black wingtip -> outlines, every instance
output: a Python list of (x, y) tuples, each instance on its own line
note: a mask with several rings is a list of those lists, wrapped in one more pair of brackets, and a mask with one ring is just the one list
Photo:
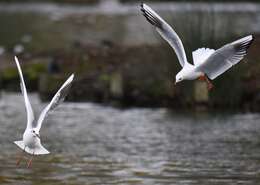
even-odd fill
[(249, 36), (253, 37), (249, 39), (251, 40), (247, 40), (242, 43), (239, 44), (237, 48), (238, 51), (243, 53), (243, 51), (246, 55), (248, 52), (248, 50), (253, 42), (254, 38), (254, 36), (252, 35)]
[(253, 35), (251, 35), (252, 37), (251, 43), (255, 40), (255, 36)]
[(252, 35), (252, 38), (249, 42), (247, 46), (246, 51), (248, 54), (248, 50), (249, 48), (252, 44), (255, 38), (252, 34), (251, 37)]
[(143, 13), (145, 11), (144, 7), (144, 3), (142, 2), (141, 1), (140, 8)]
[(251, 35), (252, 39), (249, 41), (248, 41), (247, 45), (247, 49), (250, 47), (254, 40), (255, 39), (253, 35)]
[(144, 5), (146, 4), (142, 3), (141, 4), (141, 10), (143, 15), (147, 20), (149, 23), (159, 28), (161, 28), (162, 25), (161, 24), (159, 20), (157, 20), (159, 19), (155, 17), (152, 12), (149, 11), (149, 9), (147, 10)]

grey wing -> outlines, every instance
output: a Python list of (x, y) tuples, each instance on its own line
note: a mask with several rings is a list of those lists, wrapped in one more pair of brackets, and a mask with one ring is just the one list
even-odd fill
[(39, 132), (42, 125), (43, 120), (44, 120), (48, 113), (56, 108), (59, 104), (63, 102), (68, 93), (72, 82), (74, 78), (74, 74), (72, 74), (62, 86), (52, 99), (51, 101), (42, 112), (39, 117), (36, 127), (35, 127), (38, 132)]
[(169, 43), (174, 50), (182, 67), (184, 66), (184, 65), (187, 61), (187, 59), (183, 45), (179, 37), (176, 33), (171, 27), (171, 26), (166, 23), (158, 14), (147, 5), (145, 4), (141, 4), (141, 10), (148, 21), (149, 22), (156, 27), (156, 29), (161, 36)]
[(245, 37), (233, 42), (226, 45), (215, 51), (207, 60), (197, 67), (197, 70), (203, 72), (212, 80), (222, 74), (234, 65), (240, 62), (244, 57), (247, 53), (247, 51), (251, 44), (253, 40), (253, 35), (248, 35), (250, 36)]

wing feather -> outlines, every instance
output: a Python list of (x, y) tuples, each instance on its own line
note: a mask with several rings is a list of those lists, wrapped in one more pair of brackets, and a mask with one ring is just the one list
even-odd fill
[(141, 4), (141, 10), (143, 13), (143, 14), (148, 21), (149, 22), (156, 27), (157, 32), (166, 40), (175, 51), (176, 54), (180, 64), (183, 67), (187, 61), (187, 59), (183, 45), (179, 37), (176, 33), (172, 28), (172, 27), (165, 22), (158, 14), (147, 5), (145, 4)]
[(34, 115), (30, 101), (28, 97), (28, 96), (25, 83), (24, 80), (22, 71), (17, 57), (15, 55), (15, 61), (18, 69), (20, 80), (20, 85), (22, 93), (24, 97), (25, 104), (27, 115), (27, 129), (32, 128), (32, 126), (34, 119)]
[(197, 67), (198, 70), (203, 72), (206, 73), (209, 78), (213, 80), (217, 77), (222, 74), (234, 65), (240, 62), (244, 57), (247, 53), (248, 48), (249, 48), (253, 41), (253, 37), (254, 36), (250, 35), (233, 42), (226, 45), (215, 51), (207, 60)]
[(66, 81), (58, 91), (52, 99), (51, 101), (42, 112), (39, 117), (38, 122), (37, 120), (36, 130), (39, 132), (41, 128), (43, 120), (44, 120), (48, 113), (56, 108), (59, 104), (63, 102), (68, 93), (72, 82), (74, 78), (74, 74), (72, 74)]

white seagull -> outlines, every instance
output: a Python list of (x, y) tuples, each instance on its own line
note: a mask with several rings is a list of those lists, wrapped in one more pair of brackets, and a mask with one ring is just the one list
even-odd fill
[[(74, 75), (74, 74), (71, 75), (58, 91), (55, 95), (51, 101), (41, 113), (37, 122), (34, 119), (34, 114), (28, 97), (26, 88), (21, 68), (17, 57), (15, 57), (15, 61), (17, 66), (20, 78), (20, 80), (21, 90), (23, 94), (25, 103), (27, 115), (27, 126), (25, 131), (23, 135), (23, 140), (19, 141), (15, 141), (14, 143), (25, 152), (26, 152), (32, 155), (32, 156), (27, 164), (28, 169), (31, 165), (32, 161), (34, 155), (44, 155), (49, 154), (49, 151), (47, 150), (42, 146), (39, 133), (43, 122), (48, 113), (49, 112), (58, 106), (65, 98), (67, 94), (72, 81), (73, 81)], [(22, 157), (22, 154), (18, 161), (17, 160), (17, 165), (19, 165), (21, 161)]]
[(192, 52), (193, 61), (194, 63), (193, 65), (188, 62), (183, 45), (180, 39), (174, 30), (153, 10), (149, 6), (145, 4), (141, 4), (141, 10), (146, 18), (151, 24), (155, 26), (157, 31), (171, 46), (175, 51), (180, 64), (183, 68), (176, 76), (175, 84), (183, 80), (192, 80), (196, 79), (205, 80), (208, 85), (209, 91), (213, 86), (209, 79), (213, 80), (217, 77), (222, 74), (234, 65), (241, 61), (247, 53), (247, 51), (253, 40), (253, 36), (251, 35), (245, 37), (225, 45), (217, 50), (206, 48), (200, 48)]

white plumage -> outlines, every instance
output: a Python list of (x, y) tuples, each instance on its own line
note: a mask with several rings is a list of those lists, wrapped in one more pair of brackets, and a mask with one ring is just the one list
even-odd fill
[(187, 59), (183, 45), (180, 39), (174, 30), (153, 10), (145, 4), (141, 4), (141, 10), (148, 21), (153, 25), (159, 33), (170, 45), (173, 48), (182, 67), (182, 69), (176, 76), (176, 83), (185, 80), (193, 80), (198, 78), (206, 80), (208, 84), (209, 89), (213, 87), (208, 78), (207, 77), (213, 80), (217, 77), (222, 74), (234, 65), (241, 61), (246, 54), (248, 49), (251, 44), (254, 36), (250, 35), (226, 45), (217, 50), (206, 48), (200, 48), (192, 53), (194, 65), (190, 64)]
[(216, 51), (214, 49), (204, 48), (200, 48), (192, 52), (193, 62), (195, 66), (198, 66), (207, 60), (211, 54), (212, 54)]
[(199, 66), (198, 65), (198, 70), (202, 71), (212, 80), (216, 78), (220, 75), (222, 74), (233, 66), (240, 62), (244, 57), (247, 53), (247, 50), (251, 44), (253, 40), (253, 37), (254, 36), (250, 35), (235, 41), (231, 43), (225, 45), (219, 49), (214, 52), (208, 59)]
[[(74, 75), (72, 74), (55, 95), (50, 103), (42, 112), (37, 122), (36, 121), (35, 123), (33, 110), (27, 93), (26, 87), (23, 76), (21, 68), (17, 57), (15, 57), (15, 61), (17, 66), (20, 78), (21, 83), (21, 87), (22, 93), (24, 97), (25, 104), (27, 115), (27, 126), (23, 135), (23, 140), (19, 141), (15, 141), (14, 143), (25, 152), (26, 152), (32, 155), (42, 155), (49, 154), (49, 151), (42, 146), (39, 133), (44, 119), (49, 111), (52, 110), (58, 106), (64, 99), (67, 94), (74, 77)], [(29, 167), (32, 159), (31, 159), (28, 164)], [(19, 163), (21, 161), (18, 161), (18, 165)]]

